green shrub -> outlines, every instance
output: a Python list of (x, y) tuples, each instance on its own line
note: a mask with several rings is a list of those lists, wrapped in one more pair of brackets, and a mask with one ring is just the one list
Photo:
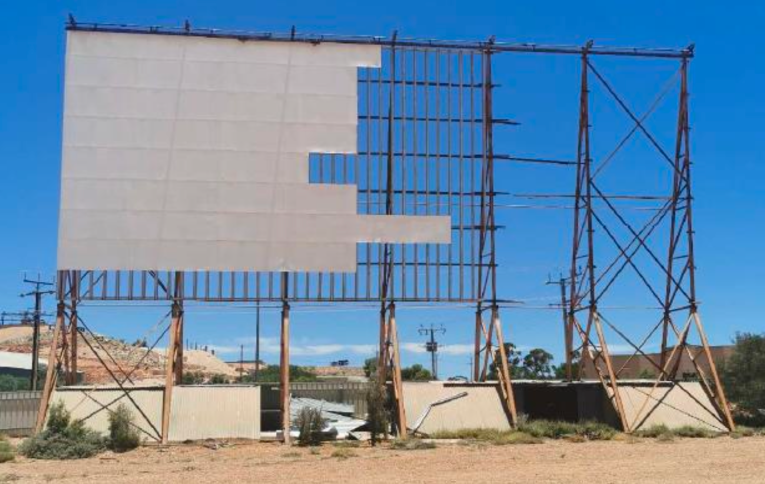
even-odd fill
[(523, 424), (519, 425), (518, 430), (535, 437), (542, 438), (558, 439), (568, 435), (572, 435), (576, 434), (576, 424), (563, 421), (537, 420), (531, 420)]
[(387, 393), (384, 386), (376, 384), (372, 384), (368, 389), (366, 394), (368, 427), (371, 435), (371, 445), (374, 446), (383, 438), (388, 438), (389, 420), (386, 404)]
[(612, 440), (617, 433), (616, 429), (606, 424), (593, 421), (586, 421), (578, 423), (574, 423), (562, 421), (538, 420), (532, 420), (524, 422), (518, 424), (518, 430), (534, 437), (540, 438), (559, 439), (577, 436), (587, 440)]
[(133, 423), (133, 416), (128, 407), (121, 403), (109, 415), (109, 435), (108, 444), (109, 448), (115, 452), (123, 452), (134, 449), (140, 444), (140, 437), (138, 432)]
[(321, 411), (317, 409), (309, 407), (303, 407), (300, 411), (296, 420), (296, 424), (300, 432), (298, 439), (298, 444), (302, 446), (312, 446), (319, 445), (322, 439), (322, 430), (326, 421), (322, 418)]
[(662, 423), (658, 425), (654, 425), (645, 429), (638, 430), (635, 435), (639, 437), (660, 439), (667, 440), (671, 440), (675, 437), (692, 438), (714, 438), (721, 434), (705, 428), (695, 426), (687, 425), (671, 429)]
[(0, 435), (0, 463), (11, 461), (15, 458), (15, 454), (13, 449), (10, 443), (6, 439), (4, 435)]
[(639, 437), (650, 438), (658, 438), (662, 436), (668, 436), (672, 437), (673, 433), (666, 425), (662, 424), (653, 425), (644, 429), (641, 429), (635, 432), (635, 435)]
[(673, 434), (678, 437), (691, 438), (712, 438), (716, 437), (720, 434), (705, 428), (687, 425), (686, 426), (682, 426), (672, 430)]
[(36, 435), (25, 440), (19, 447), (19, 452), (29, 458), (44, 459), (74, 459), (91, 457), (104, 450), (105, 446), (104, 440), (99, 433), (87, 428), (82, 421), (71, 421), (70, 415), (61, 401), (50, 407), (47, 428)]
[(611, 440), (616, 436), (617, 432), (613, 427), (603, 423), (592, 421), (585, 421), (577, 425), (577, 434), (591, 441), (598, 440)]

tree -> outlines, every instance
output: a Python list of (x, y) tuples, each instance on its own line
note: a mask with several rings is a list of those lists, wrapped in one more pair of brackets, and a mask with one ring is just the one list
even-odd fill
[(363, 367), (364, 373), (367, 378), (371, 378), (375, 376), (377, 372), (377, 357), (373, 357), (365, 359)]
[(765, 421), (765, 334), (740, 333), (735, 336), (735, 348), (733, 354), (724, 362), (720, 366), (725, 390), (731, 402), (735, 403), (741, 413), (756, 421)]
[[(316, 374), (308, 368), (295, 365), (290, 365), (290, 381), (296, 382), (315, 381), (317, 380)], [(280, 366), (276, 365), (270, 365), (259, 370), (257, 382), (280, 382)]]
[[(525, 378), (523, 367), (521, 364), (522, 360), (522, 354), (513, 343), (505, 343), (504, 346), (511, 378), (517, 379), (520, 378)], [(490, 363), (487, 378), (490, 380), (498, 380), (497, 363), (501, 358), (501, 354), (498, 348), (495, 352), (495, 359)]]
[[(571, 364), (571, 370), (572, 378), (576, 379), (578, 377), (581, 359), (581, 355), (578, 351), (574, 351), (572, 355)], [(558, 365), (553, 365), (552, 367), (554, 375), (554, 378), (563, 380), (567, 378), (566, 367), (565, 362)]]
[(401, 371), (402, 379), (405, 381), (428, 381), (433, 379), (430, 371), (426, 369), (420, 364), (415, 364), (410, 367), (402, 368)]
[(532, 379), (551, 379), (553, 374), (551, 367), (551, 362), (553, 359), (553, 355), (541, 348), (536, 348), (529, 351), (523, 359), (523, 369), (525, 374), (525, 378)]

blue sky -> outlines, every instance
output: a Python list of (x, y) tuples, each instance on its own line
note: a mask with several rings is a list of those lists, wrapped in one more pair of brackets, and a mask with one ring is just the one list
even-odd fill
[[(765, 117), (765, 63), (761, 62), (765, 5), (757, 2), (736, 3), (643, 1), (635, 2), (591, 1), (585, 6), (567, 1), (515, 2), (388, 1), (383, 3), (348, 1), (134, 1), (126, 2), (102, 1), (36, 1), (7, 3), (4, 10), (7, 20), (0, 34), (2, 73), (0, 80), (0, 170), (4, 181), (0, 199), (3, 233), (0, 244), (0, 310), (13, 311), (27, 307), (32, 301), (19, 299), (24, 271), (52, 276), (55, 266), (60, 160), (64, 23), (69, 12), (84, 21), (178, 25), (188, 18), (194, 26), (286, 32), (293, 25), (305, 32), (386, 35), (398, 28), (401, 36), (450, 39), (484, 39), (491, 35), (506, 41), (577, 44), (593, 39), (598, 45), (676, 47), (696, 43), (697, 57), (692, 61), (690, 78), (698, 290), (702, 314), (712, 343), (727, 343), (736, 331), (765, 331), (762, 298), (765, 293), (765, 261), (758, 256), (765, 217), (763, 121)], [(569, 255), (570, 211), (506, 210), (499, 217), (508, 228), (500, 237), (500, 283), (505, 297), (526, 301), (524, 308), (503, 310), (503, 320), (510, 339), (522, 347), (544, 346), (560, 359), (561, 335), (560, 314), (545, 307), (557, 300), (557, 287), (544, 285), (548, 273), (565, 268)], [(517, 119), (522, 126), (497, 135), (498, 150), (515, 154), (570, 158), (575, 154), (578, 66), (575, 58), (504, 56), (498, 57), (494, 75), (501, 84), (495, 115)], [(296, 364), (323, 364), (345, 357), (356, 363), (374, 351), (377, 329), (377, 307), (297, 308), (293, 317), (293, 354)], [(399, 322), (404, 364), (427, 362), (417, 330), (420, 324), (441, 323), (445, 328), (441, 375), (468, 374), (473, 320), (470, 308), (400, 308)], [(251, 356), (255, 314), (252, 307), (226, 307), (224, 311), (209, 306), (188, 308), (186, 334), (192, 341), (217, 346), (228, 357), (235, 358), (242, 343)], [(676, 68), (664, 62), (621, 63), (597, 60), (597, 66), (641, 113)], [(120, 307), (112, 310), (88, 309), (86, 316), (95, 330), (131, 340), (151, 329), (168, 308), (156, 307)], [(649, 188), (660, 166), (643, 141), (634, 141), (610, 174), (613, 187)], [(559, 193), (571, 190), (571, 173), (515, 166), (502, 169), (499, 178), (509, 191)], [(596, 159), (610, 149), (629, 123), (593, 86), (593, 151)], [(670, 95), (648, 123), (664, 145), (671, 147), (677, 101)], [(266, 307), (263, 314), (264, 358), (274, 362), (279, 312)], [(621, 311), (612, 315), (637, 335), (654, 319), (637, 311)], [(614, 293), (614, 305), (633, 300), (634, 281)]]

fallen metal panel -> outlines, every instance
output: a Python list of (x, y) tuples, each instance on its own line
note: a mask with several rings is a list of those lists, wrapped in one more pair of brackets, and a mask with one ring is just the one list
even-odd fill
[[(651, 394), (652, 384), (620, 383), (619, 389), (628, 423), (636, 422), (633, 431), (657, 425), (665, 425), (670, 428), (685, 426), (699, 427), (714, 431), (727, 432), (721, 416), (699, 382), (683, 382), (658, 386)], [(651, 395), (645, 407), (640, 411), (649, 394)], [(613, 393), (609, 387), (609, 397)]]
[(418, 431), (425, 434), (431, 434), (441, 431), (453, 431), (462, 429), (485, 428), (503, 430), (510, 430), (510, 425), (506, 414), (496, 385), (455, 385), (442, 382), (428, 382), (424, 383), (410, 382), (405, 382), (403, 390), (405, 409), (408, 421), (417, 422), (420, 416), (425, 414), (431, 404), (440, 400), (466, 393), (464, 397), (457, 398), (445, 403), (433, 406), (420, 424)]

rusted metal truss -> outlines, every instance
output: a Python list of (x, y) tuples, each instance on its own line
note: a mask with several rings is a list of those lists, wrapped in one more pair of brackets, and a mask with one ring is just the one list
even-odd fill
[[(592, 368), (608, 391), (626, 432), (637, 429), (649, 415), (644, 412), (659, 382), (676, 380), (680, 353), (685, 351), (695, 367), (704, 388), (718, 408), (720, 423), (730, 429), (734, 427), (729, 408), (699, 315), (695, 289), (695, 265), (693, 240), (689, 109), (688, 102), (688, 58), (680, 59), (679, 69), (673, 80), (679, 92), (679, 100), (674, 155), (665, 150), (647, 127), (646, 121), (666, 92), (661, 92), (653, 106), (642, 117), (635, 114), (595, 65), (589, 51), (581, 53), (581, 78), (579, 124), (574, 205), (573, 241), (571, 261), (567, 335), (578, 334), (582, 345), (575, 349), (572, 337), (566, 337), (567, 364), (581, 351), (581, 368)], [(644, 137), (668, 167), (672, 182), (671, 192), (665, 198), (638, 194), (621, 195), (622, 199), (652, 199), (662, 202), (648, 221), (638, 226), (618, 208), (615, 198), (603, 192), (598, 177), (633, 134)], [(638, 339), (631, 338), (619, 324), (606, 318), (600, 308), (605, 296), (631, 270), (654, 300), (661, 314), (657, 323)], [(631, 121), (633, 126), (610, 153), (597, 164), (591, 157), (590, 134), (592, 128), (589, 115), (591, 83), (594, 79)], [(634, 358), (644, 358), (656, 367), (656, 382), (634, 417), (628, 420), (619, 390), (619, 376)], [(606, 339), (607, 330), (635, 351), (620, 369), (614, 366)], [(668, 253), (664, 256), (659, 254), (650, 238), (667, 218), (670, 226), (662, 235), (668, 239)], [(706, 375), (699, 363), (699, 359), (688, 346), (693, 329), (700, 341), (711, 375)], [(657, 334), (661, 334), (661, 360), (657, 362), (647, 357), (644, 348)], [(596, 249), (602, 244), (616, 247), (617, 256), (604, 265), (596, 260)], [(647, 269), (657, 269), (661, 276), (652, 278)], [(617, 235), (618, 231), (629, 233), (626, 242)], [(675, 324), (679, 315), (684, 320), (682, 325)]]

